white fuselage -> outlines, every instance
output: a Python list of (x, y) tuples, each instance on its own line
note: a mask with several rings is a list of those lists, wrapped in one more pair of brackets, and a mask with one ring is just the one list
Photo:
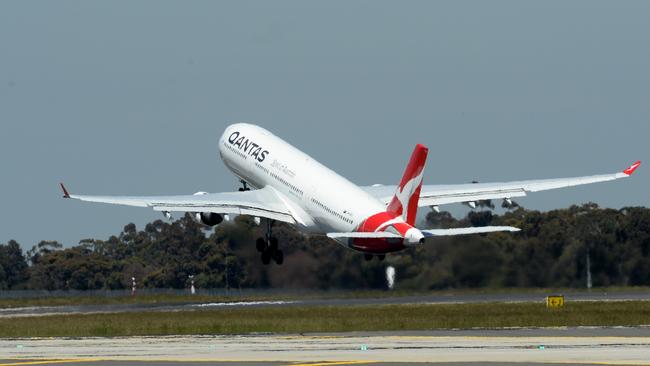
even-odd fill
[(219, 152), (224, 163), (234, 174), (255, 188), (272, 187), (280, 193), (292, 209), (294, 215), (299, 218), (299, 227), (304, 231), (313, 233), (346, 232), (354, 231), (365, 219), (386, 209), (384, 204), (347, 179), (337, 174), (306, 154), (261, 127), (239, 122), (228, 127), (219, 140)]

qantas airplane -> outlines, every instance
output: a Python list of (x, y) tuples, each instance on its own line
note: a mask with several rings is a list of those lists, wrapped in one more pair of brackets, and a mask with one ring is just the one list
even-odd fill
[(197, 221), (209, 226), (217, 225), (230, 215), (251, 215), (259, 223), (265, 218), (267, 236), (257, 239), (256, 246), (265, 265), (274, 260), (278, 265), (283, 263), (283, 254), (272, 232), (274, 222), (280, 221), (294, 225), (303, 233), (324, 234), (347, 247), (364, 253), (366, 259), (371, 260), (375, 255), (382, 261), (388, 253), (423, 244), (431, 237), (520, 230), (510, 226), (493, 226), (424, 230), (415, 227), (418, 207), (428, 206), (437, 211), (440, 204), (463, 203), (473, 208), (479, 200), (502, 199), (509, 203), (512, 198), (526, 196), (526, 193), (613, 180), (630, 176), (640, 165), (639, 161), (619, 173), (556, 179), (530, 180), (499, 183), (483, 183), (448, 185), (422, 185), (423, 174), (428, 148), (420, 144), (416, 145), (398, 186), (385, 185), (357, 186), (265, 129), (251, 124), (238, 123), (228, 126), (218, 142), (220, 156), (227, 168), (240, 179), (242, 186), (237, 192), (214, 193), (198, 192), (192, 195), (162, 196), (95, 196), (70, 194), (62, 183), (63, 197), (85, 201), (153, 208), (171, 219), (171, 211), (190, 212)]

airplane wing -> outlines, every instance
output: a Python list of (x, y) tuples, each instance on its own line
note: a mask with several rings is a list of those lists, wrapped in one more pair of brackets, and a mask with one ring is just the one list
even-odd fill
[[(528, 192), (534, 192), (614, 180), (629, 177), (639, 166), (642, 162), (638, 161), (622, 172), (617, 173), (567, 178), (532, 180), (495, 183), (477, 183), (450, 185), (422, 185), (418, 206), (436, 206), (444, 204), (470, 202), (492, 199), (508, 199), (526, 196)], [(374, 185), (361, 188), (386, 204), (390, 202), (395, 192), (396, 186)]]
[(61, 182), (61, 186), (65, 198), (75, 199), (83, 201), (142, 207), (149, 207), (156, 211), (163, 211), (172, 212), (176, 211), (185, 212), (210, 212), (220, 214), (235, 214), (256, 216), (294, 224), (297, 223), (290, 210), (280, 195), (271, 187), (267, 187), (257, 190), (238, 192), (212, 193), (189, 195), (167, 196), (103, 196), (70, 194)]

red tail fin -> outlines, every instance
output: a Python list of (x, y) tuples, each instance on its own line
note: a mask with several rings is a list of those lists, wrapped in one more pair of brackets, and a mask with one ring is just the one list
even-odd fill
[(423, 172), (428, 152), (428, 148), (420, 144), (417, 144), (412, 154), (401, 181), (396, 191), (395, 195), (387, 207), (387, 211), (399, 215), (410, 225), (415, 225), (418, 203), (422, 182)]

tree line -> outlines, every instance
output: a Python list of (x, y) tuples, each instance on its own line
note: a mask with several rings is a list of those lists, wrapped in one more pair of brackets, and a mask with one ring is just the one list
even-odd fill
[(0, 289), (43, 289), (47, 290), (128, 289), (134, 276), (141, 286), (152, 288), (186, 288), (191, 274), (197, 288), (243, 288), (380, 289), (386, 286), (385, 271), (387, 266), (393, 266), (397, 272), (396, 289), (435, 289), (491, 287), (585, 287), (589, 263), (593, 286), (650, 285), (650, 209), (643, 207), (626, 207), (618, 210), (602, 208), (592, 203), (544, 212), (515, 207), (501, 214), (495, 214), (488, 203), (480, 210), (470, 211), (465, 217), (455, 218), (447, 212), (428, 212), (424, 225), (431, 228), (495, 225), (510, 225), (523, 229), (516, 233), (500, 233), (438, 238), (424, 245), (388, 255), (384, 261), (366, 261), (362, 254), (343, 247), (323, 236), (306, 236), (285, 224), (275, 224), (274, 231), (285, 254), (285, 264), (261, 265), (254, 239), (264, 234), (265, 225), (257, 226), (252, 218), (241, 216), (212, 228), (196, 223), (189, 214), (173, 222), (157, 220), (139, 229), (132, 223), (125, 226), (122, 232), (105, 240), (87, 239), (69, 248), (56, 241), (41, 241), (25, 253), (15, 240), (0, 245)]

